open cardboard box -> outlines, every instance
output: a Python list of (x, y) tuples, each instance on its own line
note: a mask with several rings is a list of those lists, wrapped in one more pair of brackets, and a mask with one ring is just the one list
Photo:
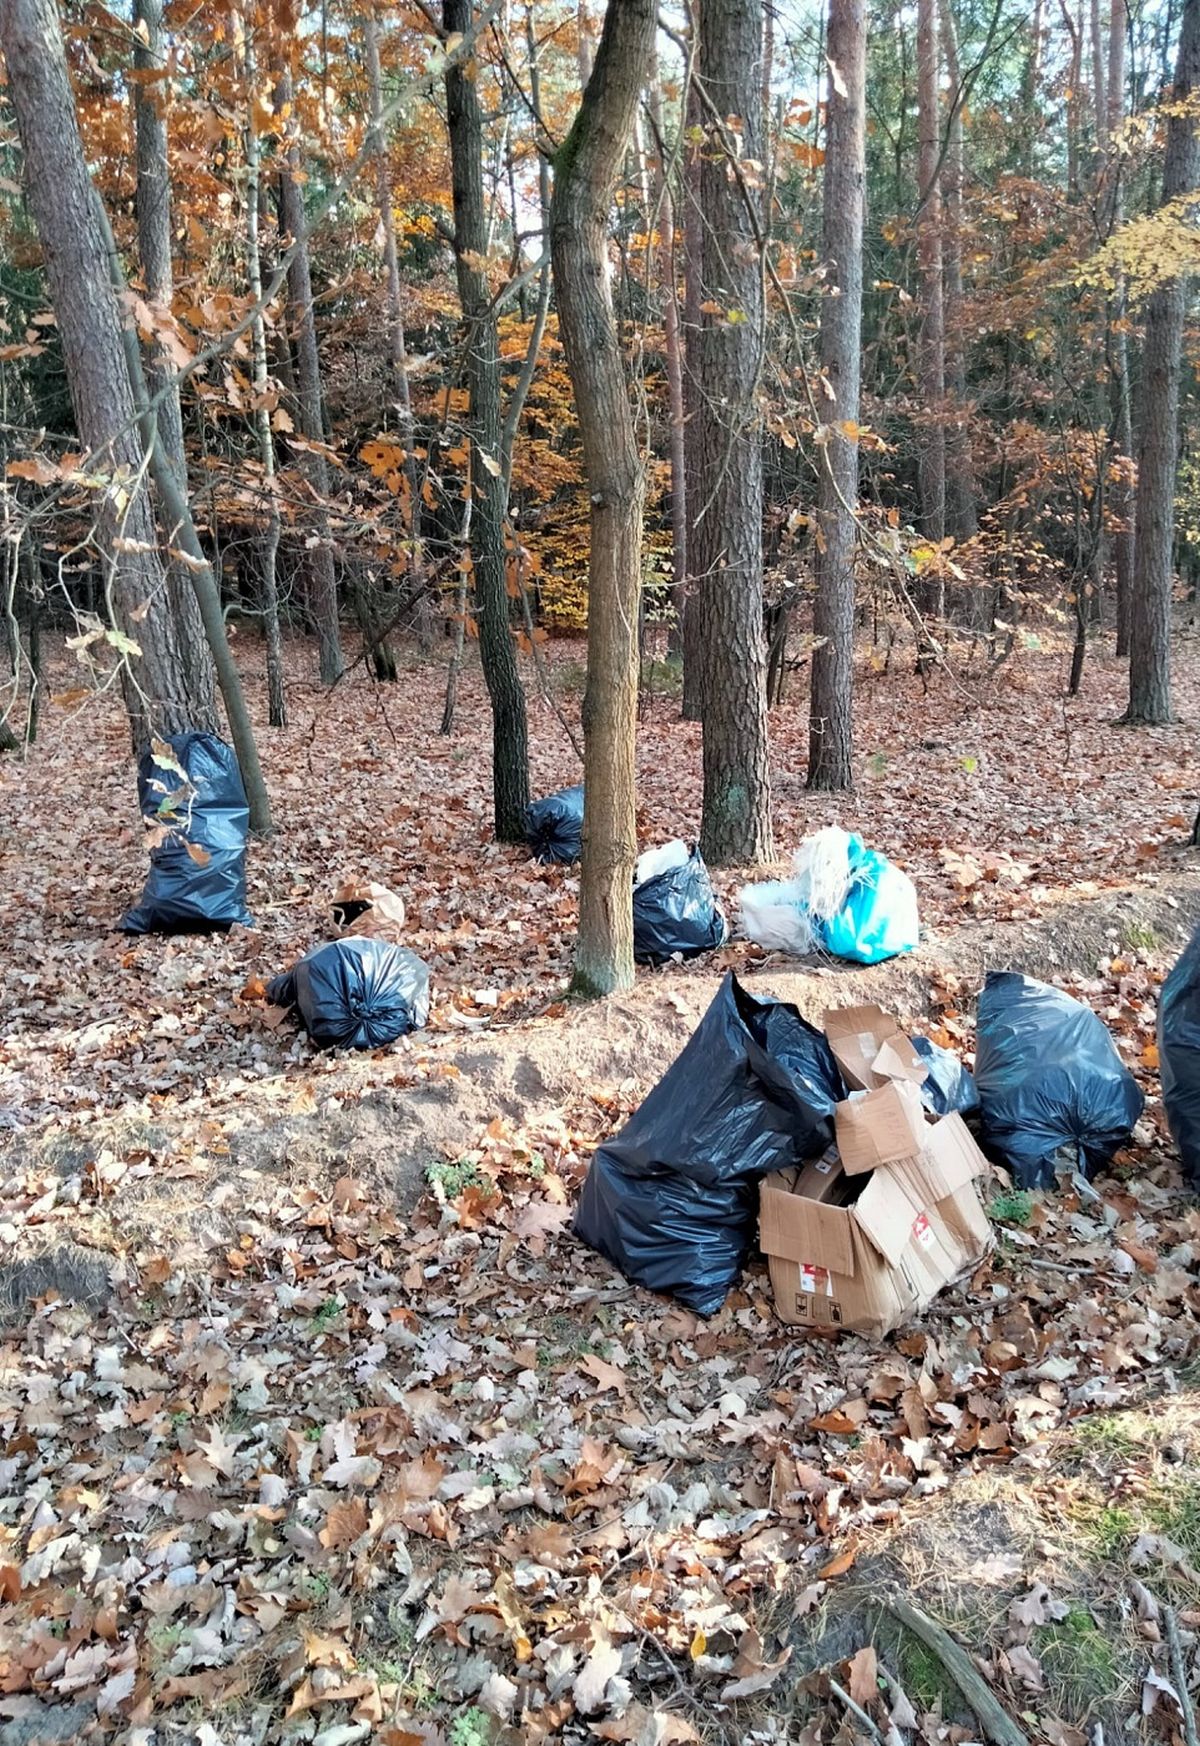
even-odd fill
[(926, 1069), (907, 1038), (877, 1007), (862, 1007), (826, 1014), (826, 1034), (844, 1076), (856, 1092), (834, 1112), (838, 1147), (806, 1166), (768, 1176), (760, 1189), (760, 1244), (767, 1258), (777, 1312), (784, 1321), (883, 1336), (928, 1306), (937, 1293), (984, 1256), (994, 1239), (976, 1185), (989, 1167), (958, 1113), (932, 1123), (925, 1120), (917, 1089)]

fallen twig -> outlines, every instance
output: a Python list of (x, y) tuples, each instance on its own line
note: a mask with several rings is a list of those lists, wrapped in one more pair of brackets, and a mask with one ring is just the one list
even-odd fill
[(1165, 1604), (1162, 1610), (1168, 1645), (1172, 1677), (1181, 1707), (1186, 1746), (1199, 1746), (1196, 1715), (1190, 1694), (1178, 1623), (1174, 1608)]
[(922, 1641), (941, 1663), (964, 1697), (988, 1739), (996, 1746), (1030, 1746), (1027, 1738), (993, 1694), (964, 1649), (956, 1643), (942, 1627), (902, 1596), (893, 1594), (882, 1597), (882, 1605), (903, 1625)]
[(868, 1732), (872, 1738), (882, 1746), (882, 1736), (877, 1726), (864, 1709), (853, 1700), (850, 1696), (834, 1679), (830, 1678), (829, 1683), (831, 1691)]

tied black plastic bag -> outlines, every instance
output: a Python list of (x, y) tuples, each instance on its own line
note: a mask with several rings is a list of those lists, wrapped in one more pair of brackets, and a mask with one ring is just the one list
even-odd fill
[(295, 1007), (309, 1036), (318, 1047), (340, 1047), (367, 1050), (381, 1048), (427, 1022), (430, 1003), (429, 970), (414, 952), (379, 938), (356, 936), (329, 942), (308, 953), (285, 975), (274, 979), (267, 987), (267, 999), (276, 1006)]
[(954, 1112), (964, 1116), (977, 1112), (981, 1104), (974, 1077), (954, 1053), (919, 1035), (914, 1035), (910, 1039), (915, 1050), (928, 1067), (927, 1078), (919, 1088), (922, 1103), (929, 1112), (939, 1118)]
[(1170, 1129), (1179, 1151), (1185, 1179), (1194, 1187), (1200, 1187), (1200, 932), (1199, 928), (1163, 983), (1158, 1012), (1158, 1043), (1162, 1094)]
[(680, 1056), (617, 1137), (594, 1154), (575, 1220), (574, 1232), (639, 1285), (672, 1294), (703, 1316), (719, 1310), (755, 1240), (759, 1181), (772, 1172), (824, 1151), (833, 1138), (833, 1109), (846, 1093), (826, 1040), (789, 1005), (748, 995), (730, 973)]
[(574, 862), (581, 858), (584, 799), (584, 791), (582, 785), (561, 790), (531, 804), (526, 810), (525, 823), (527, 842), (536, 859), (542, 862)]
[(990, 972), (979, 1001), (975, 1076), (980, 1100), (984, 1142), (1022, 1188), (1054, 1186), (1057, 1165), (1064, 1163), (1090, 1177), (1100, 1170), (1128, 1140), (1145, 1101), (1135, 1081), (1120, 1060), (1106, 1027), (1091, 1010), (1060, 990), (1013, 972)]
[(633, 898), (634, 955), (637, 962), (660, 965), (674, 956), (690, 958), (723, 945), (728, 934), (725, 918), (717, 903), (705, 863), (697, 850), (678, 840), (659, 850), (645, 852), (638, 860)]
[(230, 747), (210, 733), (194, 732), (154, 741), (138, 764), (139, 805), (148, 826), (167, 834), (150, 850), (150, 871), (139, 903), (124, 914), (118, 926), (127, 933), (179, 933), (224, 930), (235, 924), (253, 925), (246, 904), (245, 861), (249, 811), (236, 756)]

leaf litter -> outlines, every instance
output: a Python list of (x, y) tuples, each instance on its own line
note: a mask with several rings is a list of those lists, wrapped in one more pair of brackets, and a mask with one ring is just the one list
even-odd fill
[[(209, 1223), (137, 1216), (138, 1196), (168, 1168), (187, 1180), (189, 1147), (89, 1153), (87, 1134), (103, 1113), (146, 1103), (220, 1160), (222, 1098), (283, 1086), (302, 1109), (326, 1070), (301, 1040), (261, 1024), (261, 982), (313, 939), (338, 881), (373, 876), (404, 895), (417, 949), (434, 964), (437, 1029), (455, 1012), (496, 1024), (554, 1011), (568, 968), (574, 877), (488, 843), (479, 720), (433, 753), (386, 725), (392, 702), (362, 685), (265, 750), (282, 801), (279, 839), (252, 852), (254, 932), (212, 940), (128, 942), (104, 931), (140, 878), (142, 850), (117, 718), (59, 729), (29, 765), (0, 771), (2, 820), (41, 815), (40, 785), (80, 833), (6, 846), (5, 921), (17, 968), (0, 1068), (11, 1126), (72, 1136), (60, 1169), (17, 1149), (3, 1183), (2, 1237), (15, 1254), (79, 1245), (107, 1264), (112, 1295), (90, 1307), (47, 1293), (11, 1320), (0, 1347), (0, 1718), (87, 1702), (97, 1737), (218, 1746), (291, 1740), (346, 1746), (352, 1741), (623, 1740), (782, 1739), (800, 1665), (789, 1619), (817, 1616), (875, 1547), (969, 1474), (1008, 1472), (1052, 1482), (1062, 1436), (1085, 1417), (1181, 1390), (1197, 1355), (1199, 1216), (1163, 1151), (1152, 1047), (1155, 992), (1166, 962), (1150, 942), (1121, 943), (1069, 985), (1108, 1021), (1153, 1097), (1139, 1144), (1091, 1194), (998, 1198), (1002, 1241), (978, 1271), (885, 1345), (798, 1339), (774, 1320), (761, 1266), (710, 1323), (633, 1290), (569, 1237), (570, 1210), (591, 1151), (647, 1087), (581, 1088), (553, 1119), (495, 1115), (462, 1161), (413, 1206), (356, 1162), (305, 1173), (227, 1167)], [(1056, 890), (1117, 882), (1130, 841), (1165, 844), (1173, 827), (1143, 798), (1136, 838), (1118, 793), (1141, 742), (1113, 745), (1100, 696), (1072, 730), (1082, 799), (1072, 829), (1052, 825), (1062, 789), (1011, 812), (997, 746), (1037, 717), (1018, 674), (971, 726), (972, 757), (993, 787), (987, 833), (957, 746), (897, 758), (872, 839), (917, 873), (930, 916), (1036, 914), (1052, 863)], [(1066, 1598), (1003, 1553), (980, 1561), (979, 1579), (1006, 1597), (1009, 1642), (993, 1674), (1016, 1712), (1043, 1701), (1039, 1633), (1064, 1626)], [(967, 1739), (908, 1700), (864, 1638), (841, 1670), (851, 1698), (881, 1729)], [(643, 828), (657, 839), (693, 824), (681, 768), (656, 778), (654, 745), (669, 742), (694, 767), (692, 730), (656, 714), (643, 729)], [(1194, 1582), (1188, 1551), (1167, 1533), (1137, 1539), (1133, 1607), (1153, 1631), (1154, 1585)], [(937, 709), (898, 681), (866, 702), (867, 736), (885, 700), (898, 747)], [(1169, 1732), (1180, 1716), (1157, 1637), (1146, 1637), (1145, 1724)], [(929, 992), (946, 1040), (971, 1052), (967, 995), (950, 978)], [(781, 837), (825, 822), (781, 778)], [(801, 1738), (831, 1739), (861, 1726), (829, 1698)], [(419, 668), (406, 706), (428, 719), (439, 675)], [(541, 789), (572, 774), (544, 751)], [(1072, 1728), (1046, 1708), (1045, 1737), (1071, 1738)], [(1168, 804), (1191, 805), (1180, 740), (1180, 779)]]

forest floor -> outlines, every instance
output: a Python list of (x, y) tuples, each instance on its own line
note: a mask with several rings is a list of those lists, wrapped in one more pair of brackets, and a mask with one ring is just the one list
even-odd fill
[[(1061, 654), (1023, 651), (993, 674), (964, 655), (953, 677), (861, 666), (858, 791), (851, 802), (807, 797), (801, 695), (773, 718), (776, 839), (782, 860), (808, 831), (836, 820), (898, 860), (918, 883), (926, 936), (913, 958), (865, 972), (766, 957), (743, 941), (691, 966), (642, 973), (630, 994), (590, 1008), (565, 1002), (578, 881), (488, 840), (488, 719), (478, 671), (464, 672), (456, 734), (437, 735), (445, 666), (411, 657), (394, 688), (355, 674), (324, 696), (292, 653), (291, 727), (260, 736), (278, 832), (250, 850), (251, 929), (220, 938), (127, 939), (112, 930), (146, 868), (125, 727), (116, 701), (47, 706), (31, 758), (0, 762), (0, 922), (7, 966), (0, 1064), (0, 1653), (0, 1746), (104, 1736), (142, 1746), (529, 1741), (971, 1740), (981, 1734), (945, 1667), (888, 1609), (898, 1593), (956, 1632), (1027, 1739), (1085, 1746), (1095, 1725), (1164, 1741), (1181, 1732), (1180, 1681), (1165, 1647), (1169, 1604), (1190, 1662), (1200, 1621), (1200, 1212), (1165, 1141), (1153, 1042), (1157, 984), (1200, 914), (1196, 853), (1184, 847), (1200, 791), (1195, 646), (1177, 658), (1179, 726), (1135, 734), (1112, 726), (1122, 702), (1118, 664), (1091, 657), (1081, 698), (1063, 703)], [(761, 1265), (709, 1323), (631, 1287), (568, 1234), (587, 1158), (670, 1064), (729, 967), (817, 1018), (828, 1004), (872, 998), (971, 1057), (973, 997), (988, 966), (1056, 976), (1099, 1011), (1148, 1096), (1136, 1144), (1101, 1181), (1099, 1201), (990, 1192), (1000, 1240), (987, 1262), (918, 1323), (879, 1345), (798, 1337), (774, 1319)], [(430, 1029), (377, 1056), (319, 1056), (290, 1028), (265, 1024), (261, 984), (330, 931), (329, 898), (341, 881), (364, 876), (399, 890), (435, 986)], [(640, 726), (639, 821), (643, 845), (697, 830), (700, 734), (661, 691)], [(572, 749), (529, 673), (535, 793), (579, 778)], [(581, 648), (559, 643), (547, 656), (559, 708), (578, 716)], [(47, 691), (74, 686), (71, 657), (55, 650)], [(732, 915), (739, 877), (716, 878)]]

